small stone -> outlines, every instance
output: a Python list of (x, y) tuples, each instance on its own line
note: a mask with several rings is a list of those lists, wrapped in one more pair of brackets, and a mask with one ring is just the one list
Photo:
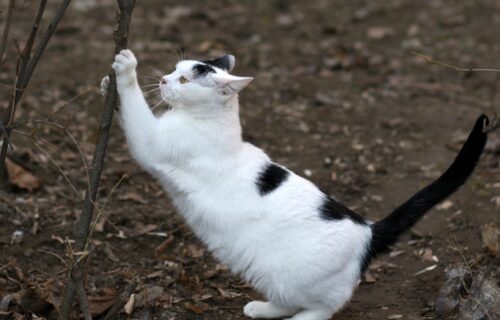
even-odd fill
[(333, 171), (331, 174), (331, 181), (337, 181), (338, 177), (336, 172)]
[(11, 245), (17, 245), (21, 243), (22, 243), (24, 236), (24, 232), (20, 230), (15, 230), (17, 231), (14, 231), (11, 237), (10, 242)]
[(395, 31), (391, 28), (387, 27), (372, 27), (367, 29), (367, 34), (368, 38), (376, 40), (380, 40), (393, 35)]
[(394, 315), (390, 315), (386, 318), (391, 320), (394, 319), (399, 319), (403, 318), (403, 315), (397, 314), (392, 314)]
[(309, 169), (305, 169), (304, 171), (304, 175), (308, 177), (311, 177), (312, 175), (312, 171)]

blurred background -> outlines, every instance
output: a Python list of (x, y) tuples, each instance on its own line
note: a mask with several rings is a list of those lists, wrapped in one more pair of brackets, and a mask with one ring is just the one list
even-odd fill
[[(460, 72), (423, 60), (415, 52), (461, 68), (500, 68), (500, 6), (496, 0), (362, 1), (243, 1), (229, 0), (185, 1), (139, 0), (135, 5), (128, 44), (138, 59), (141, 86), (159, 82), (154, 68), (170, 74), (180, 57), (207, 59), (230, 53), (236, 56), (234, 74), (256, 78), (240, 95), (241, 120), (245, 139), (266, 150), (276, 161), (308, 178), (355, 210), (376, 221), (447, 169), (479, 114), (499, 112), (498, 72)], [(66, 267), (58, 258), (41, 250), (64, 255), (64, 237), (72, 238), (72, 228), (79, 214), (87, 180), (79, 150), (90, 164), (104, 102), (97, 85), (110, 70), (114, 47), (112, 36), (117, 6), (114, 0), (81, 0), (73, 1), (46, 50), (17, 109), (14, 123), (48, 119), (65, 126), (75, 139), (51, 126), (21, 125), (12, 135), (13, 150), (8, 159), (31, 175), (28, 182), (11, 179), (9, 189), (0, 192), (0, 297), (34, 285), (44, 289), (49, 302), (57, 305), (66, 277)], [(137, 292), (155, 296), (136, 308), (132, 318), (179, 319), (244, 319), (242, 308), (247, 301), (260, 297), (249, 286), (212, 258), (176, 213), (158, 184), (138, 167), (130, 157), (120, 128), (114, 123), (99, 192), (99, 205), (107, 218), (97, 220), (87, 285), (94, 314), (110, 306), (126, 282), (136, 275), (141, 280)], [(349, 305), (332, 319), (436, 319), (436, 298), (451, 266), (464, 263), (474, 270), (487, 270), (488, 275), (498, 280), (498, 229), (500, 206), (500, 137), (494, 131), (476, 173), (460, 191), (429, 214), (387, 254), (372, 264)], [(0, 72), (0, 108), (7, 109), (18, 58), (15, 42), (24, 46), (39, 2), (19, 0), (12, 21), (10, 37)], [(59, 1), (49, 1), (40, 31), (45, 28)], [(0, 1), (3, 20), (7, 0)]]

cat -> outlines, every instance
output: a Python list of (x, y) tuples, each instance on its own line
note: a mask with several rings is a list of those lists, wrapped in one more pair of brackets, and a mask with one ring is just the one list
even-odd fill
[[(288, 318), (294, 320), (328, 320), (349, 301), (370, 261), (376, 256), (389, 250), (401, 234), (413, 226), (428, 210), (458, 189), (471, 174), (478, 161), (488, 137), (482, 130), (489, 120), (484, 114), (479, 117), (468, 138), (450, 167), (436, 180), (410, 198), (381, 221), (373, 222), (362, 217), (322, 191), (313, 183), (271, 160), (265, 152), (242, 139), (239, 115), (238, 93), (251, 82), (254, 78), (231, 75), (236, 59), (231, 55), (208, 61), (185, 60), (178, 62), (174, 71), (161, 77), (158, 85), (162, 98), (170, 104), (171, 110), (158, 117), (152, 113), (139, 86), (136, 71), (137, 61), (131, 50), (123, 50), (116, 56), (112, 67), (116, 74), (117, 89), (120, 101), (119, 118), (132, 155), (143, 168), (159, 181), (170, 196), (174, 205), (196, 234), (216, 257), (254, 286), (269, 301), (251, 301), (242, 309), (246, 316), (253, 318)], [(107, 76), (101, 86), (105, 96), (109, 80)]]

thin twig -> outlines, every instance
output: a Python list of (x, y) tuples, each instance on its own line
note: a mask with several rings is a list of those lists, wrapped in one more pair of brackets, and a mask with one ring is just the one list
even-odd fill
[(422, 53), (413, 52), (413, 54), (425, 60), (426, 62), (435, 64), (455, 71), (471, 73), (469, 72), (496, 72), (500, 73), (500, 69), (484, 68), (463, 68), (452, 65), (436, 60), (429, 56), (421, 54)]
[[(20, 100), (43, 53), (48, 43), (55, 31), (67, 8), (71, 1), (72, 0), (63, 0), (58, 9), (55, 15), (49, 24), (34, 52), (33, 57), (27, 61), (29, 53), (30, 53), (39, 24), (45, 8), (46, 0), (41, 0), (38, 12), (30, 34), (30, 37), (20, 58), (18, 73), (16, 77), (16, 81), (14, 87), (14, 91), (5, 115), (3, 118), (4, 125), (8, 128), (14, 118), (16, 106)], [(3, 169), (5, 165), (5, 160), (7, 152), (8, 142), (8, 136), (4, 136), (0, 154), (0, 183), (6, 183), (6, 178)], [(26, 51), (27, 47), (30, 49)], [(2, 135), (1, 130), (0, 135)]]
[[(83, 278), (81, 274), (80, 275), (81, 268), (74, 268), (72, 274), (71, 279), (72, 277), (72, 281), (76, 286), (76, 291), (81, 311), (85, 320), (92, 320), (92, 316), (90, 310), (83, 282)], [(73, 274), (73, 273), (77, 273), (78, 274)]]
[(102, 320), (109, 320), (114, 319), (114, 318), (119, 311), (124, 307), (128, 300), (130, 296), (136, 288), (138, 284), (138, 282), (135, 278), (127, 287), (124, 293), (122, 293), (118, 299), (115, 302), (106, 314)]
[(46, 118), (49, 120), (56, 114), (60, 112), (70, 104), (74, 101), (83, 96), (97, 89), (97, 87), (91, 87), (79, 93), (73, 97), (66, 101), (54, 111), (50, 113), (50, 115)]
[[(94, 206), (106, 151), (113, 114), (117, 103), (116, 78), (114, 72), (111, 72), (108, 88), (101, 120), (99, 139), (95, 147), (90, 184), (85, 196), (79, 223), (76, 232), (76, 241), (75, 246), (77, 251), (82, 251), (85, 247), (88, 241)], [(135, 4), (135, 0), (117, 0), (119, 7), (118, 25), (114, 33), (115, 49), (116, 54), (127, 47), (129, 25), (132, 12)], [(76, 288), (72, 282), (68, 282), (60, 309), (60, 314), (59, 319), (67, 319), (70, 312), (75, 291)]]
[(7, 44), (9, 32), (12, 19), (12, 13), (14, 8), (15, 2), (15, 0), (10, 0), (8, 6), (6, 16), (4, 23), (2, 36), (0, 42), (0, 69), (2, 63)]

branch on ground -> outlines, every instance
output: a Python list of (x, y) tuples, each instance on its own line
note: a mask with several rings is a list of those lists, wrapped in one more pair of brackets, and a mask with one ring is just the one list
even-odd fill
[(436, 60), (429, 56), (420, 53), (414, 52), (413, 53), (414, 55), (424, 60), (429, 63), (435, 64), (455, 71), (471, 73), (469, 72), (500, 72), (500, 69), (486, 68), (465, 68), (459, 67), (449, 64)]

